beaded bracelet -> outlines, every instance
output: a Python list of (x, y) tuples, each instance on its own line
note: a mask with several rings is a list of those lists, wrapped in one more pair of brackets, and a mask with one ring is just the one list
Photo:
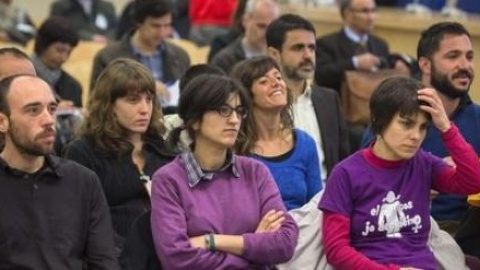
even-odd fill
[(211, 233), (205, 235), (205, 246), (207, 250), (214, 251), (216, 250), (215, 239), (213, 234)]

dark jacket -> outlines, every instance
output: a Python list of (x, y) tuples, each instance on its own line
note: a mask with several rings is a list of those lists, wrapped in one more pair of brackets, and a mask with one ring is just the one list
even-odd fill
[(82, 98), (82, 87), (80, 83), (74, 78), (69, 74), (63, 70), (60, 78), (54, 86), (55, 91), (61, 99), (68, 100), (73, 102), (75, 107), (83, 107)]
[(246, 59), (245, 51), (242, 46), (242, 35), (232, 43), (218, 52), (213, 58), (210, 63), (222, 69), (227, 74), (229, 74), (233, 67), (239, 62)]
[(480, 207), (471, 206), (467, 213), (467, 217), (463, 220), (460, 227), (455, 236), (455, 239), (462, 249), (464, 253), (470, 255), (475, 256), (480, 259)]
[(338, 93), (332, 89), (316, 86), (312, 86), (312, 95), (311, 97), (321, 135), (323, 149), (325, 156), (325, 162), (328, 172), (330, 173), (335, 165), (350, 154), (348, 132), (346, 124), (340, 105), (340, 101)]
[(81, 39), (86, 40), (92, 40), (93, 35), (97, 34), (105, 36), (113, 41), (117, 23), (117, 18), (113, 4), (111, 2), (102, 0), (93, 0), (92, 10), (92, 14), (86, 14), (80, 4), (77, 0), (58, 0), (51, 4), (50, 16), (58, 16), (66, 18), (78, 32)]
[[(346, 35), (343, 29), (340, 31), (317, 39), (315, 80), (318, 85), (328, 87), (340, 91), (341, 84), (344, 78), (344, 72), (347, 70), (354, 70), (355, 68), (352, 61), (352, 57), (355, 56), (359, 45), (349, 39)], [(371, 34), (368, 39), (367, 48), (369, 52), (387, 61), (389, 54), (389, 49), (387, 43), (382, 39)]]
[[(90, 86), (90, 90), (92, 90), (95, 82), (99, 75), (111, 61), (121, 57), (136, 59), (132, 48), (130, 42), (131, 35), (126, 35), (120, 40), (112, 43), (98, 52), (95, 56), (93, 64)], [(190, 66), (190, 62), (188, 54), (181, 48), (168, 41), (164, 41), (163, 44), (164, 48), (163, 53), (163, 66), (164, 82), (172, 82), (178, 80)]]

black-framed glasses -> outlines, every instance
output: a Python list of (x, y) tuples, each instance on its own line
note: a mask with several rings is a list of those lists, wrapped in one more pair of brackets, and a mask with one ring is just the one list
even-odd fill
[(235, 110), (236, 115), (239, 119), (243, 119), (246, 118), (248, 111), (247, 107), (241, 105), (236, 107), (235, 108), (227, 104), (226, 104), (214, 109), (216, 111), (222, 116), (225, 117), (230, 117), (233, 113)]

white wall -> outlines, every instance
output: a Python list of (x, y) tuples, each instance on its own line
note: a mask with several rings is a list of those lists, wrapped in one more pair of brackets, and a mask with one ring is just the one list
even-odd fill
[[(50, 5), (55, 0), (13, 0), (13, 4), (20, 7), (24, 8), (32, 18), (37, 24), (41, 24), (45, 18), (49, 15)], [(126, 3), (130, 2), (130, 0), (105, 0), (112, 2), (116, 9), (117, 14), (120, 14), (124, 7)]]

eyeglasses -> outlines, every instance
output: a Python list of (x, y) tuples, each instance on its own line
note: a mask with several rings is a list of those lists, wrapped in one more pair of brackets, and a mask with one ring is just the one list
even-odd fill
[(347, 9), (351, 11), (351, 12), (362, 13), (362, 14), (375, 13), (377, 12), (377, 9), (375, 8), (365, 8), (357, 9), (353, 8), (349, 8)]
[(239, 119), (243, 119), (246, 118), (248, 110), (247, 109), (245, 106), (238, 106), (234, 108), (227, 104), (221, 106), (218, 108), (213, 109), (218, 112), (221, 116), (226, 117), (230, 117), (233, 113), (235, 110), (236, 115)]

